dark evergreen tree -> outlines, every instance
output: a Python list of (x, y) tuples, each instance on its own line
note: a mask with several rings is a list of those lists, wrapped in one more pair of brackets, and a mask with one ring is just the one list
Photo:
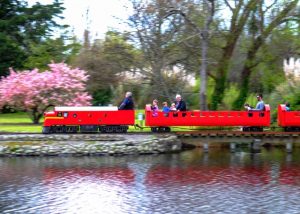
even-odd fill
[(27, 60), (31, 53), (31, 48), (33, 44), (38, 44), (53, 35), (55, 29), (68, 27), (60, 25), (56, 22), (56, 18), (60, 18), (64, 8), (59, 0), (54, 0), (52, 4), (43, 5), (39, 3), (34, 4), (33, 6), (29, 7), (26, 1), (20, 0), (1, 0), (0, 5), (0, 77), (8, 74), (9, 67), (12, 67), (16, 69), (21, 69), (25, 67), (23, 62)]

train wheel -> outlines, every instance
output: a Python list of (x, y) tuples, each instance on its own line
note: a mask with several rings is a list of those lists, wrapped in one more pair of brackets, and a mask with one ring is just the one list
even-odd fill
[(151, 131), (154, 132), (158, 132), (158, 127), (151, 127)]
[(117, 128), (116, 132), (119, 133), (126, 133), (128, 128), (129, 127), (123, 126), (119, 126), (115, 127)]
[(158, 130), (158, 132), (166, 132), (165, 129), (165, 127), (159, 127)]
[(165, 127), (165, 132), (171, 132), (171, 128), (169, 127)]
[(66, 132), (69, 133), (77, 133), (78, 131), (78, 127), (76, 126), (66, 126), (65, 129)]
[(101, 133), (106, 133), (106, 127), (104, 126), (100, 126), (99, 129)]
[(53, 133), (65, 133), (66, 131), (66, 130), (65, 126), (53, 126), (51, 130), (52, 130)]
[(111, 126), (107, 126), (106, 129), (106, 133), (112, 133), (113, 132), (113, 128)]
[(47, 126), (44, 126), (42, 130), (42, 133), (45, 134), (50, 134), (51, 132), (51, 127)]

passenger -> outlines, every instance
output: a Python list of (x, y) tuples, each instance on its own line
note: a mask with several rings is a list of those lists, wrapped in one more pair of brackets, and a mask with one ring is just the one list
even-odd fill
[(177, 94), (176, 97), (175, 106), (176, 104), (176, 110), (179, 111), (186, 111), (186, 103), (182, 100), (181, 95)]
[(255, 108), (251, 106), (247, 103), (246, 102), (244, 106), (248, 111), (253, 109)]
[(161, 103), (163, 104), (162, 112), (165, 113), (169, 113), (170, 111), (170, 107), (168, 107), (168, 103), (166, 102)]
[(253, 111), (264, 111), (265, 109), (265, 107), (262, 94), (258, 94), (257, 97), (258, 102), (255, 108), (256, 109), (250, 109)]
[(120, 105), (118, 109), (121, 110), (133, 110), (134, 108), (134, 103), (132, 97), (132, 92), (126, 92), (125, 97)]
[(286, 111), (291, 111), (290, 106), (290, 105), (287, 101), (285, 104)]
[(174, 103), (172, 103), (170, 109), (170, 111), (177, 111), (176, 106), (176, 104)]
[(151, 107), (152, 112), (152, 116), (157, 117), (158, 115), (159, 108), (158, 107), (158, 101), (155, 99), (154, 99), (152, 104)]

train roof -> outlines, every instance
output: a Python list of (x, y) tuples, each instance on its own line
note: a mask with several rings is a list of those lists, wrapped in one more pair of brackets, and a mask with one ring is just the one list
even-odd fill
[(54, 110), (57, 111), (118, 111), (118, 107), (116, 106), (103, 106), (105, 107), (101, 106), (102, 107), (96, 106), (88, 106), (72, 107), (65, 106), (61, 106), (59, 107), (55, 107)]

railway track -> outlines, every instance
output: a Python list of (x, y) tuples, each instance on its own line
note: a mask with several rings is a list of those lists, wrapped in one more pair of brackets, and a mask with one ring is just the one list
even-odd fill
[[(84, 135), (88, 134), (99, 135), (107, 134), (116, 135), (135, 135), (162, 134), (170, 134), (168, 133), (175, 134), (181, 136), (192, 136), (190, 137), (197, 136), (249, 136), (300, 136), (300, 132), (291, 132), (273, 131), (253, 132), (233, 131), (229, 131), (209, 130), (203, 130), (199, 131), (175, 131), (163, 133), (158, 132), (154, 133), (149, 131), (129, 132), (125, 133), (53, 133), (53, 135), (63, 135), (67, 134), (76, 135)], [(0, 135), (45, 135), (39, 132), (0, 132)], [(48, 135), (52, 135), (50, 134), (45, 134)]]

